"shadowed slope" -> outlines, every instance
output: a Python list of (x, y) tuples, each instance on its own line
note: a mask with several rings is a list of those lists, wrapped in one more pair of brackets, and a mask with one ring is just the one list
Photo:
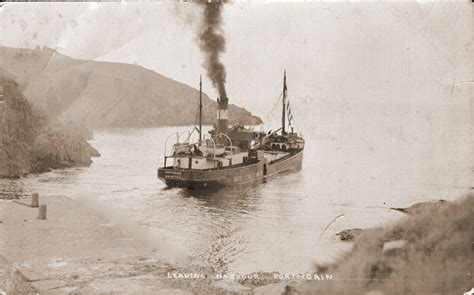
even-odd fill
[[(25, 96), (35, 102), (45, 106), (49, 112), (55, 113), (64, 112), (67, 117), (88, 127), (145, 127), (195, 124), (197, 120), (199, 92), (195, 89), (137, 65), (91, 61), (76, 60), (63, 55), (54, 50), (47, 48), (34, 50), (0, 47), (0, 65), (15, 76), (16, 80), (26, 85)], [(242, 108), (230, 104), (230, 123), (259, 124), (261, 120)], [(210, 100), (207, 95), (203, 95), (204, 114), (202, 123), (209, 124), (214, 123), (217, 107), (215, 101)]]

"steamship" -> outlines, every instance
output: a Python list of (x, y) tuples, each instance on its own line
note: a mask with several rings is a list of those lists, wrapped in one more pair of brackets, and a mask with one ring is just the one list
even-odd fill
[(217, 121), (213, 129), (209, 131), (207, 138), (202, 133), (202, 79), (200, 83), (199, 112), (199, 127), (192, 130), (198, 132), (200, 139), (196, 142), (190, 142), (192, 132), (189, 132), (188, 136), (183, 142), (179, 141), (179, 134), (175, 133), (177, 139), (168, 155), (166, 151), (167, 142), (173, 134), (168, 137), (165, 142), (164, 166), (157, 169), (158, 178), (169, 187), (177, 187), (193, 189), (217, 188), (255, 182), (264, 182), (271, 177), (285, 171), (295, 170), (301, 167), (305, 142), (302, 136), (294, 131), (292, 124), (293, 117), (287, 95), (286, 70), (284, 73), (282, 97), (282, 118), (281, 127), (273, 132), (257, 131), (240, 125), (228, 126), (228, 100), (225, 96), (218, 99)]

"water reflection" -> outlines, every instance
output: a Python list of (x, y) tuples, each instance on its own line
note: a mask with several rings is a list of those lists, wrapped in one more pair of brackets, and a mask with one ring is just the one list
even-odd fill
[[(460, 190), (447, 188), (442, 190), (412, 183), (414, 178), (423, 176), (422, 183), (437, 183), (449, 173), (456, 181), (457, 186), (470, 184), (471, 168), (466, 170), (465, 163), (444, 166), (454, 168), (439, 175), (431, 164), (432, 158), (415, 161), (416, 167), (401, 165), (393, 139), (386, 140), (392, 144), (370, 151), (365, 151), (364, 146), (355, 141), (320, 141), (308, 138), (302, 169), (279, 175), (264, 183), (226, 188), (215, 191), (194, 191), (166, 187), (156, 176), (156, 170), (162, 160), (163, 149), (162, 139), (172, 132), (176, 132), (176, 128), (154, 128), (150, 129), (113, 129), (96, 132), (93, 144), (101, 153), (101, 158), (95, 158), (91, 167), (53, 171), (39, 175), (33, 175), (17, 180), (0, 180), (0, 195), (21, 196), (37, 191), (42, 196), (52, 197), (59, 195), (75, 198), (79, 191), (89, 191), (109, 206), (121, 211), (133, 221), (154, 231), (172, 245), (177, 245), (196, 259), (210, 263), (217, 271), (247, 273), (258, 271), (275, 271), (295, 273), (312, 270), (313, 262), (322, 263), (333, 260), (344, 248), (335, 235), (340, 230), (357, 227), (377, 227), (391, 220), (397, 220), (400, 215), (384, 207), (402, 207), (441, 195), (446, 199), (460, 195)], [(424, 150), (410, 150), (413, 159), (423, 158)], [(331, 221), (341, 214), (345, 215), (329, 226), (325, 233), (321, 234)]]
[(209, 190), (191, 190), (181, 189), (178, 193), (181, 197), (188, 198), (195, 198), (200, 201), (200, 205), (208, 207), (210, 209), (217, 209), (221, 211), (236, 212), (245, 212), (254, 207), (251, 205), (260, 195), (262, 183), (256, 183), (251, 185), (241, 185)]

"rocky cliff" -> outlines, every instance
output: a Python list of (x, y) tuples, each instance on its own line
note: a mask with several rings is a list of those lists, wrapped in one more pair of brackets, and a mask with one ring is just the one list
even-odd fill
[(16, 178), (31, 173), (47, 172), (51, 169), (65, 168), (75, 166), (88, 166), (91, 162), (91, 156), (97, 156), (98, 152), (91, 146), (87, 142), (81, 131), (71, 123), (58, 116), (51, 116), (25, 99), (22, 93), (21, 88), (12, 77), (0, 70), (0, 83), (3, 89), (0, 104), (0, 177)]
[[(48, 48), (39, 48), (35, 50), (0, 47), (0, 65), (15, 76), (17, 80), (25, 83), (26, 87), (24, 93), (29, 99), (44, 106), (51, 113), (55, 114), (63, 112), (64, 116), (89, 127), (143, 127), (185, 125), (196, 124), (197, 120), (199, 94), (198, 90), (136, 65), (72, 59)], [(246, 110), (234, 105), (229, 106), (230, 123), (253, 124), (260, 124), (261, 120)], [(217, 109), (216, 102), (203, 94), (203, 122), (210, 125), (214, 122)]]

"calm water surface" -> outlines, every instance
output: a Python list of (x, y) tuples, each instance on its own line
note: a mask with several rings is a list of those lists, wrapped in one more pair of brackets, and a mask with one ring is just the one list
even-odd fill
[[(402, 218), (402, 214), (388, 207), (408, 206), (416, 202), (439, 198), (453, 199), (463, 194), (470, 179), (470, 169), (462, 160), (442, 172), (433, 172), (432, 159), (421, 159), (418, 164), (409, 163), (400, 158), (400, 146), (392, 143), (381, 148), (376, 142), (369, 146), (365, 140), (349, 141), (322, 136), (308, 139), (301, 171), (282, 174), (266, 183), (247, 188), (230, 189), (204, 194), (200, 194), (180, 189), (168, 189), (156, 178), (156, 169), (162, 162), (164, 137), (175, 131), (188, 128), (167, 128), (137, 129), (111, 129), (96, 131), (92, 145), (102, 153), (90, 167), (56, 171), (12, 181), (0, 180), (0, 189), (12, 190), (27, 194), (34, 191), (47, 196), (64, 195), (76, 198), (84, 191), (90, 192), (132, 220), (157, 232), (172, 244), (184, 249), (196, 259), (210, 262), (217, 270), (235, 273), (248, 273), (256, 271), (304, 272), (312, 269), (314, 263), (322, 263), (332, 261), (350, 246), (339, 241), (335, 235), (340, 230), (356, 227), (378, 227)], [(409, 149), (404, 157), (421, 157), (423, 150)]]

